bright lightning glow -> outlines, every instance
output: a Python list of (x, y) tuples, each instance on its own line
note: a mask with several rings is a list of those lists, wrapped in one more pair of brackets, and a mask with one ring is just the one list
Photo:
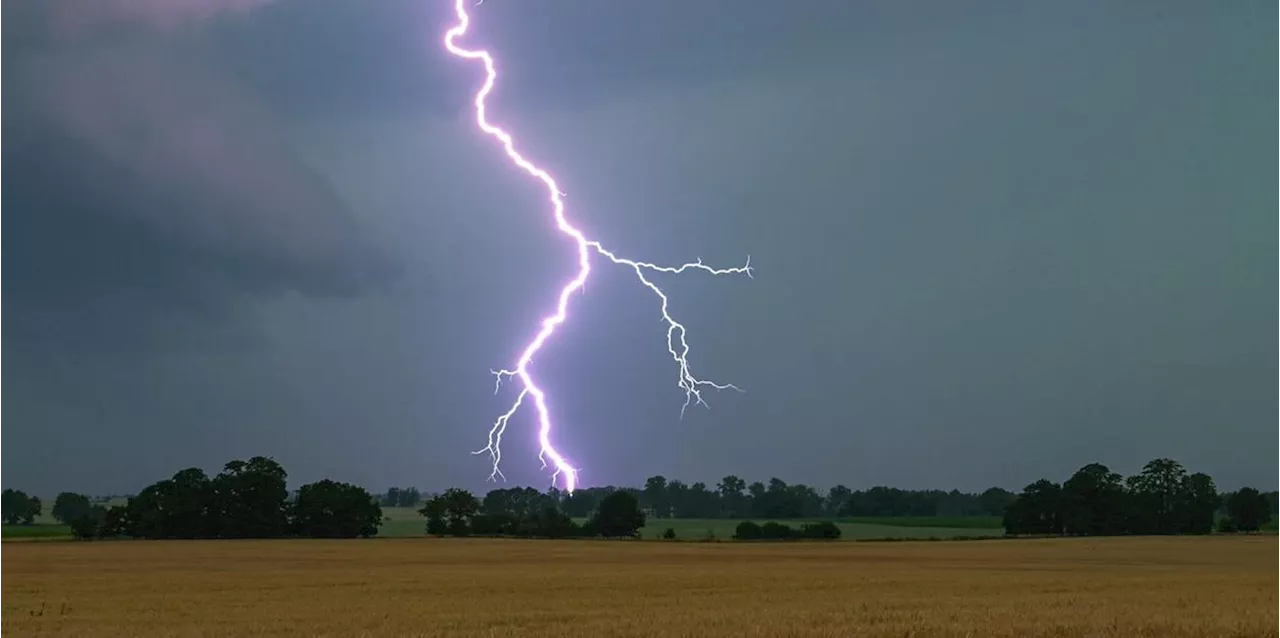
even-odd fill
[(741, 274), (752, 275), (749, 257), (743, 266), (732, 268), (713, 268), (702, 263), (701, 259), (675, 267), (663, 266), (623, 258), (608, 250), (569, 223), (564, 214), (563, 193), (552, 176), (519, 153), (511, 134), (488, 121), (486, 99), (494, 87), (497, 77), (494, 59), (488, 51), (463, 49), (454, 42), (467, 32), (471, 20), (463, 0), (455, 0), (456, 23), (444, 35), (444, 45), (451, 54), (464, 59), (482, 61), (486, 72), (485, 82), (474, 97), (475, 121), (480, 130), (498, 141), (513, 164), (544, 184), (558, 229), (574, 241), (578, 250), (578, 273), (561, 288), (555, 312), (542, 320), (540, 330), (524, 348), (513, 369), (496, 370), (495, 394), (505, 377), (517, 377), (524, 387), (510, 409), (496, 420), (489, 432), (488, 445), (475, 454), (490, 454), (492, 462), (491, 480), (501, 477), (501, 440), (509, 422), (528, 397), (532, 397), (538, 420), (539, 457), (545, 467), (549, 462), (554, 468), (553, 480), (563, 475), (565, 489), (571, 494), (578, 484), (578, 472), (553, 445), (551, 438), (553, 426), (544, 391), (536, 383), (529, 369), (532, 359), (567, 317), (570, 295), (583, 288), (591, 270), (591, 256), (593, 252), (612, 262), (632, 269), (641, 283), (658, 296), (663, 320), (667, 325), (668, 349), (678, 368), (678, 385), (687, 395), (681, 410), (682, 417), (690, 402), (709, 407), (701, 396), (705, 388), (742, 390), (731, 384), (720, 384), (696, 378), (690, 370), (685, 327), (669, 315), (667, 295), (646, 276), (646, 271), (677, 274), (692, 270), (700, 270), (715, 275)]

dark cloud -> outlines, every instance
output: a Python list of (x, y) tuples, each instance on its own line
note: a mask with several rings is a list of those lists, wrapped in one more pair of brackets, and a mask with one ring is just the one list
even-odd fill
[[(150, 29), (197, 23), (223, 10), (245, 10), (256, 2), (180, 3), (117, 1), (98, 3), (85, 12), (70, 11), (69, 2), (47, 4), (44, 15), (27, 7), (28, 27), (48, 26), (50, 37), (17, 43), (6, 55), (3, 159), (6, 169), (3, 202), (10, 231), (5, 247), (7, 326), (20, 349), (28, 336), (43, 347), (99, 344), (115, 346), (181, 329), (172, 322), (214, 326), (234, 318), (245, 298), (276, 296), (290, 290), (309, 295), (348, 295), (384, 278), (386, 266), (327, 179), (298, 160), (279, 121), (225, 74), (204, 64), (188, 50), (156, 39)], [(102, 37), (108, 26), (126, 29), (112, 37)]]
[[(560, 175), (574, 221), (622, 253), (669, 263), (695, 257), (730, 265), (752, 253), (756, 280), (664, 277), (674, 311), (688, 326), (696, 372), (745, 387), (679, 419), (680, 396), (653, 299), (622, 271), (601, 265), (537, 365), (559, 423), (555, 434), (588, 483), (636, 483), (652, 472), (707, 482), (725, 474), (858, 486), (1012, 488), (1098, 460), (1128, 474), (1154, 456), (1171, 456), (1229, 486), (1274, 487), (1275, 458), (1269, 456), (1275, 273), (1269, 174), (1274, 3), (1069, 3), (643, 2), (485, 0), (468, 43), (495, 48), (503, 74), (492, 114), (516, 133), (521, 147)], [(470, 455), (512, 395), (493, 396), (489, 368), (510, 364), (573, 264), (536, 188), (467, 122), (479, 69), (445, 56), (438, 40), (450, 13), (447, 2), (282, 0), (254, 8), (155, 21), (112, 17), (63, 37), (18, 26), (6, 5), (6, 90), (5, 195), (10, 213), (7, 337), (25, 331), (64, 345), (4, 378), (11, 439), (4, 481), (37, 489), (129, 490), (186, 465), (214, 466), (232, 456), (275, 454), (299, 482), (325, 476), (364, 483), (484, 487), (485, 460)], [(527, 413), (514, 421), (505, 440), (508, 475), (520, 482), (542, 483)], [(386, 294), (351, 295), (381, 281), (366, 243), (384, 248), (403, 269)]]

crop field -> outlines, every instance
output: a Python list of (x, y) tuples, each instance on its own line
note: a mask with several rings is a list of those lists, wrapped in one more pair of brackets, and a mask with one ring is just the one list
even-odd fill
[[(844, 539), (915, 538), (993, 537), (1004, 535), (999, 518), (985, 517), (867, 517), (836, 520)], [(668, 528), (674, 529), (679, 540), (726, 540), (732, 538), (740, 519), (651, 519), (640, 532), (643, 539), (657, 539)], [(412, 508), (383, 508), (386, 520), (378, 533), (380, 537), (423, 536), (425, 520)], [(797, 527), (800, 521), (782, 521)], [(762, 523), (768, 519), (756, 519)]]
[(1278, 554), (1276, 536), (1245, 537), (1070, 539), (911, 543), (693, 543), (439, 539), (12, 543), (4, 545), (2, 630), (6, 635), (197, 636), (240, 635), (271, 636), (815, 636), (1277, 636), (1277, 577), (1269, 560)]
[[(1000, 536), (1004, 533), (999, 520), (988, 517), (868, 517), (836, 520), (844, 539), (914, 538), (939, 538)], [(732, 538), (739, 519), (650, 519), (648, 525), (641, 529), (641, 538), (656, 539), (668, 528), (673, 529), (680, 540), (726, 540)], [(378, 536), (387, 538), (418, 537), (424, 536), (425, 520), (414, 508), (383, 508), (385, 519)], [(3, 525), (3, 538), (10, 540), (31, 540), (70, 536), (70, 527), (42, 518), (34, 525)], [(797, 527), (800, 521), (783, 521)]]
[(4, 525), (0, 532), (0, 536), (7, 540), (30, 540), (53, 539), (65, 539), (71, 536), (71, 530), (69, 526), (57, 524), (46, 524), (42, 523), (30, 525)]

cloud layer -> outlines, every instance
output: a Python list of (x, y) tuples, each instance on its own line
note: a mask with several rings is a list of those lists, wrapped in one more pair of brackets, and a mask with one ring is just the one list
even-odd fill
[(84, 3), (58, 2), (22, 12), (34, 34), (47, 27), (50, 38), (34, 36), (6, 51), (6, 101), (3, 148), (7, 185), (3, 196), (10, 236), (4, 258), (10, 327), (21, 349), (24, 336), (37, 337), (42, 346), (110, 340), (117, 329), (141, 336), (177, 319), (205, 323), (234, 317), (243, 298), (294, 291), (310, 295), (351, 294), (381, 280), (390, 272), (328, 180), (295, 156), (283, 123), (226, 74), (205, 64), (190, 49), (166, 43), (156, 29), (196, 25), (223, 11), (246, 11), (262, 2), (179, 3), (116, 1), (93, 4), (84, 12), (69, 10)]

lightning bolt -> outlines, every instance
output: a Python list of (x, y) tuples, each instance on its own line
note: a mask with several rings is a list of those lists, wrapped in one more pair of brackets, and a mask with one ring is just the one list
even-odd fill
[(490, 454), (492, 465), (491, 481), (501, 477), (501, 440), (511, 419), (530, 397), (537, 414), (539, 455), (544, 468), (549, 464), (554, 467), (552, 481), (563, 475), (565, 490), (572, 493), (578, 484), (578, 472), (555, 447), (551, 440), (553, 425), (545, 391), (538, 386), (530, 370), (532, 360), (567, 317), (571, 295), (583, 288), (591, 272), (591, 258), (594, 254), (632, 270), (640, 282), (659, 298), (662, 320), (667, 324), (667, 346), (677, 368), (677, 385), (685, 392), (685, 401), (681, 409), (681, 418), (691, 403), (709, 407), (701, 395), (706, 389), (743, 391), (735, 385), (712, 382), (695, 377), (688, 362), (689, 347), (684, 326), (670, 315), (668, 296), (650, 279), (653, 273), (679, 274), (696, 270), (715, 275), (744, 274), (751, 278), (753, 270), (748, 257), (744, 266), (729, 268), (714, 268), (703, 263), (701, 259), (678, 266), (662, 266), (621, 257), (588, 237), (565, 217), (564, 194), (551, 175), (518, 152), (512, 134), (488, 121), (486, 100), (496, 84), (497, 74), (494, 58), (488, 51), (467, 49), (458, 46), (455, 41), (467, 33), (471, 19), (466, 10), (466, 0), (455, 0), (456, 23), (447, 30), (443, 40), (445, 48), (455, 57), (482, 62), (486, 72), (485, 81), (474, 97), (475, 121), (479, 130), (499, 142), (511, 163), (545, 185), (557, 228), (575, 242), (578, 256), (578, 272), (560, 289), (554, 313), (542, 319), (540, 329), (524, 348), (513, 369), (494, 370), (496, 395), (504, 379), (517, 377), (523, 388), (507, 412), (498, 417), (489, 431), (487, 446), (474, 454)]

